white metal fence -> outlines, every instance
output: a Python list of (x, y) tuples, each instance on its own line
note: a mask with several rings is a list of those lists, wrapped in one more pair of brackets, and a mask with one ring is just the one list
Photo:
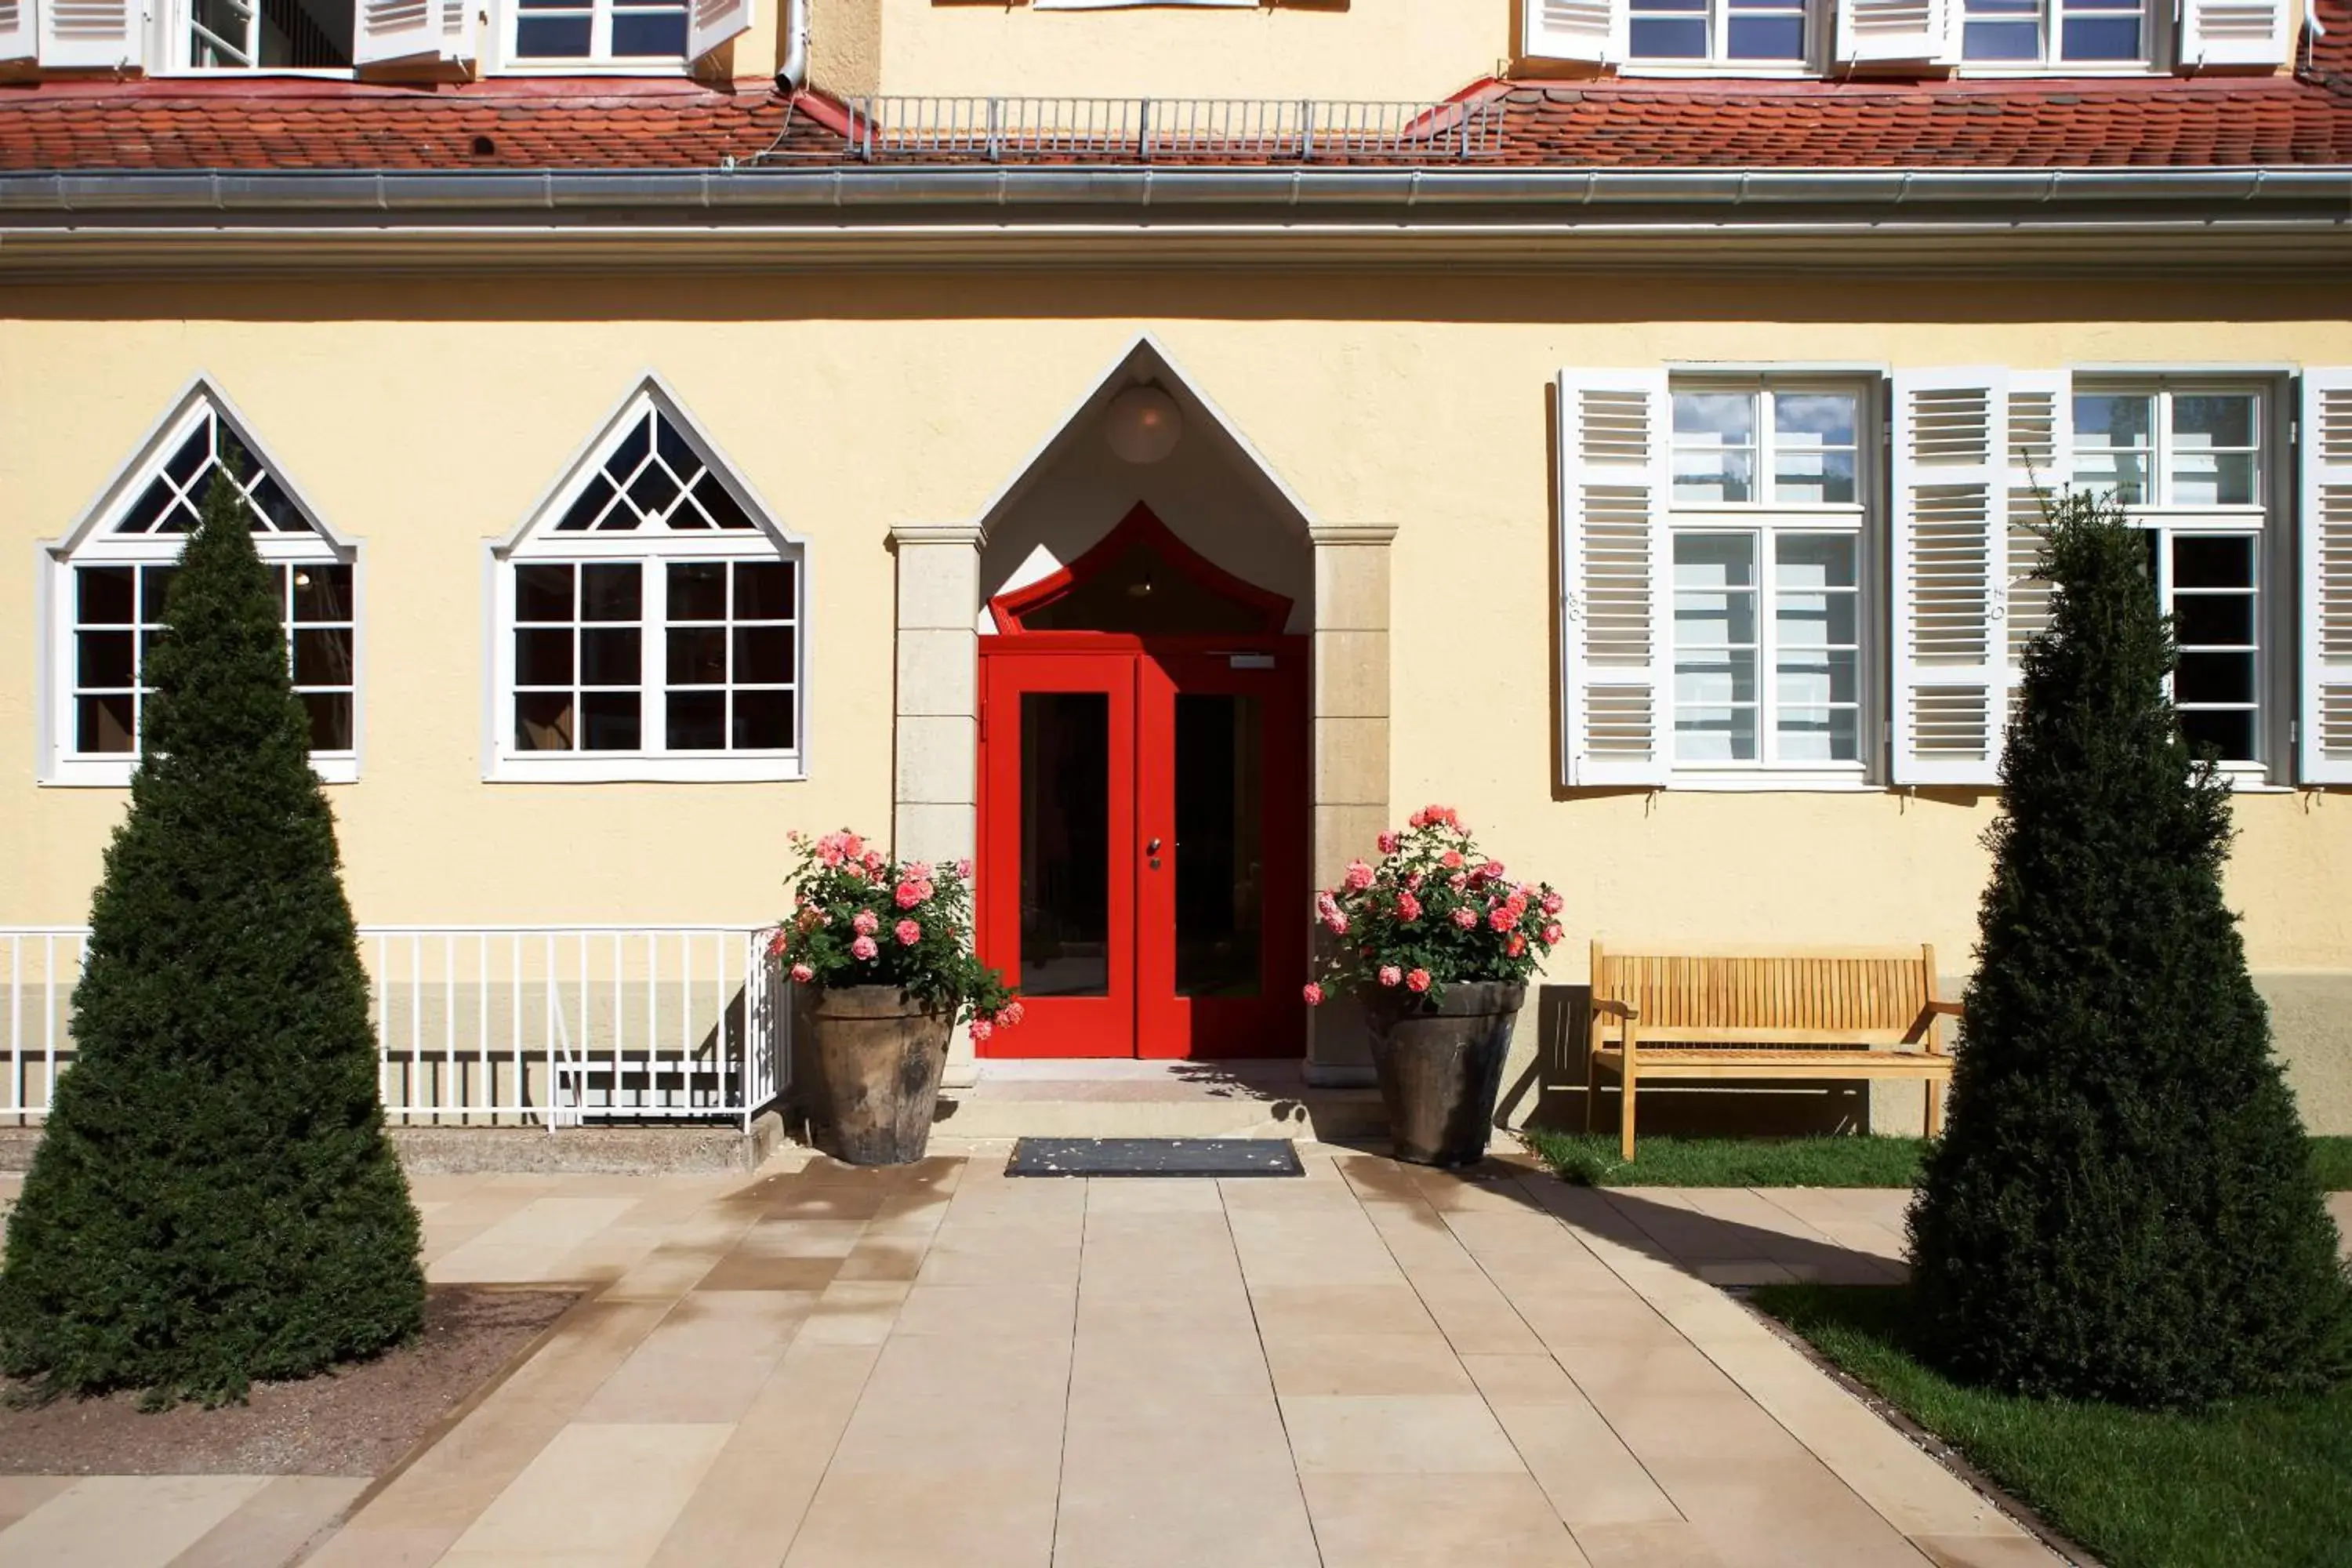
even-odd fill
[[(776, 1098), (787, 1053), (784, 991), (765, 954), (770, 931), (734, 926), (399, 926), (361, 927), (379, 1048), (379, 1088), (389, 1119), (405, 1124), (564, 1126), (593, 1121), (736, 1121), (745, 1124)], [(88, 931), (75, 927), (0, 927), (0, 979), (7, 997), (0, 1025), (0, 1125), (37, 1122), (47, 1113), (58, 1078), (72, 1063), (70, 997), (85, 960)]]
[(1494, 155), (1503, 150), (1507, 107), (1498, 100), (1397, 102), (1367, 100), (891, 96), (848, 99), (850, 151), (865, 162), (907, 159), (1158, 161), (1205, 158), (1299, 162), (1390, 160), (1444, 163)]

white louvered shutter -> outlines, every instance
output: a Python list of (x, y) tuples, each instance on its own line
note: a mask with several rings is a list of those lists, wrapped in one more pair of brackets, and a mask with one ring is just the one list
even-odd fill
[(140, 63), (139, 31), (143, 18), (135, 0), (40, 0), (38, 6), (38, 59), (42, 66), (55, 68), (112, 68)]
[(354, 64), (360, 67), (420, 59), (465, 60), (474, 58), (474, 9), (470, 0), (359, 0), (353, 47)]
[(1628, 53), (1628, 0), (1522, 0), (1524, 21), (1523, 52), (1528, 57), (1596, 62), (1623, 60)]
[(14, 61), (36, 58), (37, 52), (37, 35), (36, 26), (36, 0), (0, 0), (0, 61)]
[(688, 59), (698, 59), (721, 44), (748, 29), (753, 20), (753, 0), (689, 0), (689, 26), (687, 53)]
[(1667, 434), (1670, 413), (1664, 371), (1563, 371), (1559, 382), (1564, 727), (1561, 776), (1569, 785), (1654, 785), (1666, 783), (1671, 764), (1672, 716), (1670, 682)]
[(2180, 0), (2179, 58), (2182, 64), (2191, 68), (2219, 66), (2260, 66), (2282, 70), (2288, 63), (2289, 0)]
[(1835, 42), (1838, 59), (1847, 62), (1936, 61), (1952, 57), (1950, 28), (1958, 0), (1843, 0), (1836, 7)]
[(2352, 367), (2309, 368), (2303, 374), (2300, 417), (2300, 505), (2298, 776), (2303, 783), (2319, 784), (2352, 784)]
[(2042, 543), (2044, 493), (2054, 501), (2072, 485), (2072, 387), (2068, 371), (2010, 371), (2007, 377), (2008, 479), (2006, 493), (2006, 593), (2003, 621), (2012, 706), (2026, 643), (2049, 625), (2053, 585), (2036, 574)]
[(2006, 374), (1994, 368), (1898, 372), (1894, 378), (1893, 501), (1893, 782), (1902, 784), (1985, 785), (1996, 784), (2010, 681), (2004, 616), (2007, 582), (2008, 489)]

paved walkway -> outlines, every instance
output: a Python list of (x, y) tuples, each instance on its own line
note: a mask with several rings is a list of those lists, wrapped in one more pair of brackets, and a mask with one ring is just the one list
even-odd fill
[[(1510, 1166), (1473, 1180), (1310, 1147), (1307, 1181), (1008, 1181), (1000, 1151), (886, 1173), (781, 1162), (756, 1177), (428, 1176), (415, 1181), (436, 1281), (588, 1281), (593, 1290), (552, 1341), (307, 1559), (320, 1568), (1080, 1568), (1488, 1565), (2019, 1564), (2053, 1560), (1752, 1320), (1718, 1285), (1802, 1277), (1878, 1281), (1899, 1277), (1901, 1192), (1579, 1190)], [(352, 1479), (0, 1478), (0, 1564), (268, 1568), (359, 1493)]]

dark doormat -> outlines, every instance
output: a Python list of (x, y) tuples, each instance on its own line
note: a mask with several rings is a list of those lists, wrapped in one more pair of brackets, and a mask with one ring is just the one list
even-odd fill
[(1008, 1176), (1073, 1177), (1214, 1177), (1303, 1176), (1304, 1170), (1292, 1142), (1281, 1139), (1089, 1138), (1020, 1138), (1005, 1170)]

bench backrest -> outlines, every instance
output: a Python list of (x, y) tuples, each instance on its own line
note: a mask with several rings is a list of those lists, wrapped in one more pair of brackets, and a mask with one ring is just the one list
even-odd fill
[(1624, 1002), (1638, 1011), (1642, 1034), (1653, 1037), (1681, 1027), (1709, 1030), (1755, 1029), (1759, 1040), (1803, 1035), (1859, 1044), (1900, 1042), (1935, 994), (1936, 974), (1933, 947), (1735, 952), (1614, 952), (1596, 940), (1592, 948), (1593, 995)]

